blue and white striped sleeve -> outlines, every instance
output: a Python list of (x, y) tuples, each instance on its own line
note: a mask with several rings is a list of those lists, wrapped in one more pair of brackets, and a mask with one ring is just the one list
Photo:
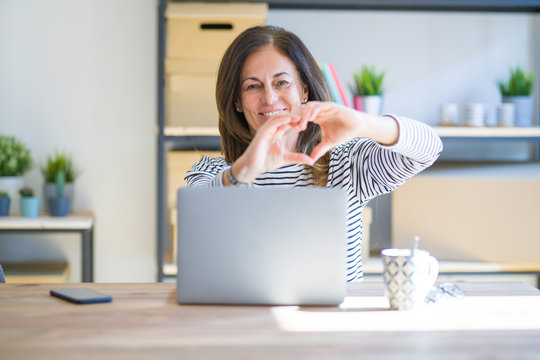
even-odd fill
[(410, 178), (433, 164), (442, 152), (442, 143), (439, 137), (429, 125), (410, 119), (402, 117), (393, 117), (399, 124), (399, 138), (395, 145), (387, 146), (379, 144), (374, 141), (359, 141), (350, 150), (349, 154), (353, 169), (351, 174), (358, 179), (353, 179), (353, 184), (359, 184), (356, 186), (357, 193), (363, 201), (371, 199), (375, 196), (390, 192), (394, 190)]
[(203, 156), (200, 161), (194, 164), (191, 170), (187, 172), (184, 178), (187, 182), (188, 187), (199, 187), (203, 186), (212, 187), (219, 187), (223, 186), (222, 177), (223, 172), (229, 167), (224, 158), (220, 157), (215, 158), (207, 156)]

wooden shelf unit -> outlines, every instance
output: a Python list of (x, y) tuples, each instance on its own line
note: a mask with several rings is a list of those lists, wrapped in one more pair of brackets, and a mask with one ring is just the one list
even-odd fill
[[(165, 161), (167, 148), (172, 144), (185, 147), (197, 143), (199, 137), (204, 144), (194, 146), (200, 148), (210, 148), (208, 144), (216, 145), (219, 141), (214, 140), (220, 136), (217, 127), (203, 128), (177, 127), (165, 127), (164, 102), (164, 81), (165, 77), (164, 62), (166, 52), (165, 39), (166, 33), (165, 14), (166, 6), (169, 0), (159, 0), (158, 11), (158, 32), (159, 40), (158, 45), (158, 123), (157, 131), (158, 149), (158, 161), (157, 242), (157, 274), (158, 281), (163, 281), (167, 275), (164, 269), (164, 257), (165, 237), (168, 219), (166, 215), (166, 176)], [(249, 2), (267, 2), (270, 9), (358, 10), (407, 11), (427, 11), (494, 12), (540, 13), (540, 0), (267, 0), (245, 0)], [(443, 139), (456, 140), (518, 140), (540, 142), (540, 128), (491, 128), (435, 127), (436, 131)], [(537, 70), (536, 81), (540, 80), (540, 72)], [(194, 2), (205, 2), (202, 0), (180, 0)], [(216, 2), (228, 2), (228, 0), (212, 0)], [(215, 145), (210, 147), (215, 150)]]

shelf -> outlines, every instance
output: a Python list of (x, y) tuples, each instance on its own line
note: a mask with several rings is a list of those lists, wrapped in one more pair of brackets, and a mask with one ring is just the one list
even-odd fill
[(434, 127), (435, 130), (441, 138), (454, 139), (471, 139), (475, 138), (480, 139), (505, 139), (528, 140), (540, 140), (540, 127), (461, 127), (455, 126), (457, 127), (448, 126), (450, 127)]
[[(267, 2), (270, 9), (317, 9), (340, 10), (399, 10), (422, 11), (461, 11), (506, 12), (540, 12), (540, 0), (252, 0), (247, 2)], [(228, 2), (231, 0), (212, 0), (215, 2)], [(184, 0), (192, 2), (195, 0)]]
[(173, 126), (165, 126), (164, 131), (164, 136), (220, 136), (218, 127), (195, 127)]
[(57, 229), (61, 230), (84, 229), (91, 229), (94, 222), (94, 218), (91, 212), (76, 212), (63, 217), (54, 217), (47, 214), (42, 214), (38, 217), (30, 217), (14, 216), (0, 217), (0, 230), (12, 230), (16, 229), (25, 230), (39, 230), (48, 229), (52, 230)]
[[(447, 127), (433, 127), (441, 138), (473, 139), (478, 138), (488, 139), (493, 138), (495, 139), (540, 140), (540, 127), (468, 127), (451, 126)], [(165, 136), (220, 136), (218, 127), (193, 127), (171, 126), (166, 126), (164, 130)]]

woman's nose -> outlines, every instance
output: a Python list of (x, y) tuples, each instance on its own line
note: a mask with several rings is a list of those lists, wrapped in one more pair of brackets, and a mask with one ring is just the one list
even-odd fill
[(274, 103), (277, 99), (277, 94), (275, 90), (272, 86), (267, 86), (265, 87), (264, 100), (266, 104), (270, 104)]

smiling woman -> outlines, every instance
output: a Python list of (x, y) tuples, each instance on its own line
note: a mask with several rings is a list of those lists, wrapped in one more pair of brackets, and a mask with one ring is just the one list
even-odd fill
[[(308, 100), (321, 101), (331, 101), (332, 97), (327, 84), (315, 60), (303, 43), (296, 35), (276, 27), (267, 26), (251, 28), (235, 39), (225, 53), (219, 69), (216, 90), (219, 118), (219, 124), (225, 160), (229, 163), (233, 163), (245, 153), (255, 134), (252, 130), (257, 130), (259, 126), (273, 114), (277, 116), (284, 109), (298, 109), (301, 103)], [(295, 144), (289, 144), (296, 152), (309, 153), (322, 138), (317, 124), (309, 123), (306, 129), (299, 134), (297, 138), (290, 140)], [(319, 180), (318, 185), (325, 186), (329, 160), (329, 157), (324, 157), (312, 165), (313, 174)], [(274, 96), (274, 99), (267, 99), (265, 105), (256, 104), (255, 112), (266, 112), (265, 115), (251, 117), (249, 113), (251, 102), (259, 102), (265, 100), (264, 95)], [(285, 93), (281, 90), (289, 90), (303, 91), (296, 97), (286, 96), (286, 104), (279, 104), (276, 95)], [(242, 179), (241, 169), (235, 166), (237, 176)], [(243, 111), (247, 105), (248, 113)], [(254, 124), (257, 129), (251, 129)]]
[(323, 75), (312, 55), (297, 36), (281, 28), (270, 26), (250, 28), (236, 38), (224, 54), (218, 73), (216, 96), (224, 158), (203, 157), (185, 176), (188, 186), (249, 186), (254, 187), (271, 186), (288, 188), (305, 186), (342, 187), (348, 194), (347, 225), (347, 281), (359, 281), (363, 278), (361, 246), (363, 209), (370, 199), (393, 190), (417, 173), (431, 165), (442, 151), (441, 141), (430, 126), (404, 117), (370, 115), (330, 102), (331, 96)]
[[(252, 134), (254, 135), (260, 126), (272, 117), (279, 114), (290, 114), (301, 115), (299, 105), (307, 101), (307, 86), (301, 83), (298, 73), (292, 61), (285, 57), (273, 45), (268, 45), (247, 58), (242, 71), (241, 79), (241, 91), (240, 98), (236, 103), (237, 111), (243, 112)], [(289, 131), (288, 136), (294, 139), (295, 144), (298, 133)]]

